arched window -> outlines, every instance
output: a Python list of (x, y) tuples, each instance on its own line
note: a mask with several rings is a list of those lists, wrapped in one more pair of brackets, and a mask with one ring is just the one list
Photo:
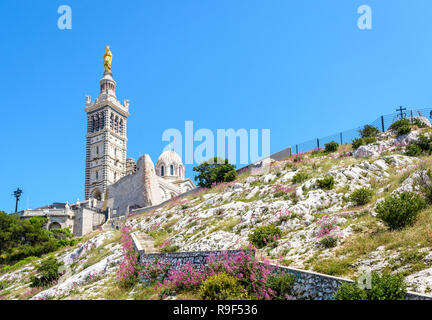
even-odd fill
[(118, 132), (118, 117), (116, 117), (115, 120), (114, 126), (114, 130), (117, 134)]
[(120, 120), (119, 133), (122, 134), (123, 132), (123, 119)]
[(96, 130), (97, 132), (100, 128), (100, 118), (97, 114), (96, 116)]
[(113, 114), (111, 114), (110, 119), (110, 129), (113, 130), (114, 130), (114, 118)]
[(161, 176), (164, 176), (164, 166), (162, 165), (160, 169), (161, 171)]
[(172, 165), (170, 165), (170, 175), (174, 175), (174, 166)]

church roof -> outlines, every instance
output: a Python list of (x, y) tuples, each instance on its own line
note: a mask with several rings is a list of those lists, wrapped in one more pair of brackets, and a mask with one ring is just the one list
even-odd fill
[(175, 152), (171, 150), (166, 150), (159, 156), (158, 161), (159, 162), (163, 162), (167, 165), (174, 164), (183, 165), (181, 157)]

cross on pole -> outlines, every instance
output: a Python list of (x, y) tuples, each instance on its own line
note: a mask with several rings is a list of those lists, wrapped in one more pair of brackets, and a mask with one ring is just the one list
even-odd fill
[(16, 201), (15, 212), (19, 211), (18, 210), (18, 203), (23, 192), (22, 189), (18, 188), (13, 192), (14, 197), (16, 198)]
[(405, 118), (404, 115), (403, 111), (407, 110), (405, 109), (407, 108), (403, 108), (401, 105), (398, 110), (397, 108), (396, 111), (400, 113), (400, 119), (404, 119)]

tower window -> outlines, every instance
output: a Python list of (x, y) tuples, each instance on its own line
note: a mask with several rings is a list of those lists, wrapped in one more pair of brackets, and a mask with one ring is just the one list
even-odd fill
[(174, 166), (172, 165), (170, 165), (170, 175), (174, 175)]
[(164, 176), (164, 166), (161, 166), (161, 176)]
[(96, 179), (100, 178), (98, 176), (98, 171), (96, 171)]

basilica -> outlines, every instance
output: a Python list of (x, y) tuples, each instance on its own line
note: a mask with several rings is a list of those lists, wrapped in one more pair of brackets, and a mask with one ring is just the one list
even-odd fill
[(86, 96), (86, 105), (85, 109), (87, 116), (85, 190), (85, 199), (95, 199), (100, 201), (102, 206), (108, 207), (120, 214), (125, 212), (129, 208), (153, 206), (196, 187), (190, 178), (185, 178), (185, 168), (179, 155), (170, 149), (163, 152), (160, 156), (155, 167), (149, 155), (144, 155), (136, 162), (131, 158), (127, 158), (127, 120), (129, 116), (129, 101), (125, 99), (122, 105), (118, 100), (115, 93), (116, 85), (111, 70), (112, 53), (107, 45), (104, 57), (104, 74), (100, 82), (100, 94), (92, 103), (90, 96)]
[(88, 94), (85, 101), (85, 111), (87, 115), (86, 151), (85, 174), (85, 200), (81, 202), (77, 200), (75, 204), (58, 203), (33, 210), (29, 209), (19, 212), (20, 218), (27, 219), (33, 216), (40, 216), (48, 219), (47, 228), (62, 228), (69, 227), (74, 234), (80, 236), (90, 232), (102, 226), (113, 216), (126, 216), (132, 209), (156, 206), (173, 197), (196, 188), (191, 178), (185, 178), (185, 167), (180, 156), (169, 148), (160, 155), (155, 166), (148, 154), (141, 156), (136, 163), (134, 159), (127, 157), (127, 120), (129, 116), (129, 101), (125, 100), (121, 103), (116, 96), (116, 86), (111, 69), (112, 53), (107, 45), (103, 56), (104, 66), (104, 72), (103, 77), (100, 81), (100, 93), (93, 102)]

